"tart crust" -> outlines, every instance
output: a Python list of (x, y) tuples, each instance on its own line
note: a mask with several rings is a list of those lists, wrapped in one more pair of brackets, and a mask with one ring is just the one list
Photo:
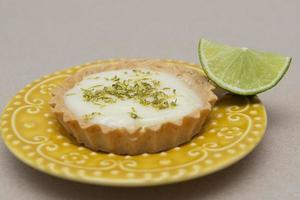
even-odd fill
[[(159, 60), (122, 60), (116, 63), (100, 64), (96, 66), (83, 68), (74, 75), (68, 78), (52, 92), (53, 96), (49, 103), (55, 116), (62, 125), (78, 142), (95, 151), (101, 151), (119, 154), (135, 155), (143, 153), (154, 153), (172, 148), (189, 141), (195, 135), (200, 131), (212, 108), (218, 97), (211, 91), (215, 88), (210, 84), (205, 76), (195, 69), (186, 67), (182, 64), (166, 62)], [(156, 71), (160, 71), (174, 74), (180, 79), (186, 82), (188, 86), (198, 94), (203, 102), (203, 106), (178, 120), (165, 122), (151, 126), (137, 128), (134, 130), (124, 127), (120, 128), (111, 127), (104, 125), (90, 123), (76, 117), (67, 107), (64, 102), (64, 96), (66, 92), (88, 75), (101, 72), (122, 69), (132, 69), (137, 68), (150, 69)]]

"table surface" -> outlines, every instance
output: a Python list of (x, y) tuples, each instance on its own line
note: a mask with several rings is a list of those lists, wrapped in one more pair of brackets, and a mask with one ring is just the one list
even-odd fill
[(19, 161), (7, 150), (2, 140), (0, 140), (0, 199), (34, 200), (39, 199), (47, 200), (54, 199), (130, 199), (134, 200), (159, 198), (164, 199), (200, 199), (229, 200), (240, 199), (246, 200), (261, 199), (300, 199), (300, 122), (299, 62), (300, 26), (299, 1), (295, 0), (282, 1), (278, 0), (224, 1), (172, 1), (153, 1), (99, 1), (95, 0), (53, 1), (30, 0), (24, 1), (0, 0), (0, 109), (2, 110), (11, 97), (27, 83), (44, 75), (63, 68), (99, 59), (118, 58), (166, 58), (183, 60), (198, 63), (197, 52), (198, 38), (203, 37), (230, 44), (277, 52), (293, 57), (292, 67), (277, 87), (259, 96), (266, 106), (268, 114), (268, 126), (265, 138), (257, 148), (246, 158), (229, 168), (209, 176), (186, 182), (172, 185), (146, 188), (114, 188), (88, 185), (62, 180), (49, 176), (30, 168)]

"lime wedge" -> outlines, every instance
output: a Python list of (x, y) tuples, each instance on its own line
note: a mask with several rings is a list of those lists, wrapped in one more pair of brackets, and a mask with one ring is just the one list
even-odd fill
[(233, 93), (243, 95), (253, 95), (269, 89), (275, 86), (280, 80), (286, 72), (291, 62), (291, 58), (282, 56), (274, 53), (264, 52), (260, 52), (252, 49), (244, 48), (239, 48), (213, 42), (205, 39), (200, 39), (198, 50), (199, 52), (199, 59), (204, 71), (211, 80), (220, 87)]

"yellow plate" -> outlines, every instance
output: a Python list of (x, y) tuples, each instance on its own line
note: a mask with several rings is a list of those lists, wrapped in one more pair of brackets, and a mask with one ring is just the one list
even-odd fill
[[(27, 164), (36, 169), (55, 176), (76, 181), (102, 185), (125, 186), (143, 186), (164, 184), (182, 181), (203, 176), (224, 168), (236, 162), (251, 152), (263, 137), (266, 127), (266, 113), (264, 107), (257, 97), (245, 97), (228, 95), (218, 101), (200, 135), (196, 136), (191, 142), (168, 151), (155, 154), (144, 154), (137, 156), (121, 156), (113, 154), (94, 152), (84, 147), (77, 146), (73, 140), (67, 137), (65, 132), (51, 113), (50, 108), (47, 102), (50, 97), (50, 91), (65, 79), (83, 67), (118, 62), (118, 60), (107, 60), (76, 66), (44, 77), (29, 84), (16, 95), (7, 106), (2, 115), (1, 130), (4, 141), (14, 155)], [(179, 61), (165, 60), (165, 62), (178, 63), (188, 67), (201, 67), (197, 65)]]

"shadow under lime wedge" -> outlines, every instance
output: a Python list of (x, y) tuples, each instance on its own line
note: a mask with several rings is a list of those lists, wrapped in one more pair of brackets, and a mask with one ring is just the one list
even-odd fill
[(264, 52), (260, 52), (252, 49), (244, 48), (239, 48), (213, 42), (205, 39), (200, 39), (198, 50), (199, 52), (199, 59), (204, 71), (211, 80), (220, 87), (233, 93), (243, 95), (253, 95), (269, 89), (275, 86), (283, 76), (287, 70), (291, 62), (291, 58), (282, 56), (274, 53)]

